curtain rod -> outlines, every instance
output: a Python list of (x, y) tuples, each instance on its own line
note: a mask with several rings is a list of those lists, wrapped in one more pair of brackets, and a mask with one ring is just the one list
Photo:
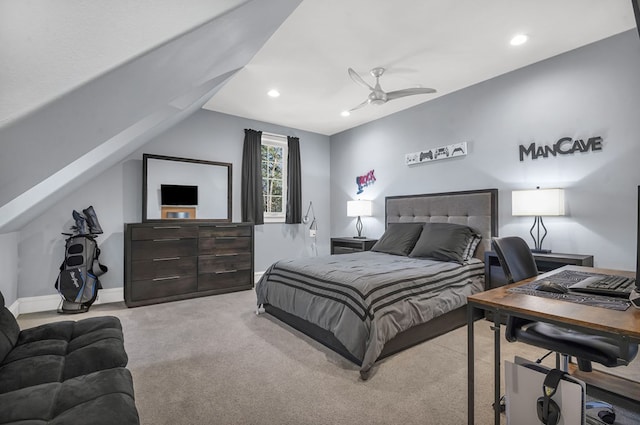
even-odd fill
[(274, 137), (278, 138), (278, 137), (282, 138), (286, 138), (289, 136), (285, 135), (277, 134), (263, 131), (262, 134), (267, 136)]

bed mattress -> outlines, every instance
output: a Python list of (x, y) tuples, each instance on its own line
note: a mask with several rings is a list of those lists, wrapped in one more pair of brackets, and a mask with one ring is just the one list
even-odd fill
[(465, 305), (467, 296), (482, 291), (484, 282), (484, 263), (474, 258), (462, 265), (456, 263), (435, 261), (423, 258), (413, 258), (369, 251), (359, 253), (284, 260), (274, 263), (265, 273), (256, 285), (257, 305), (269, 304), (318, 326), (332, 333), (354, 357), (361, 360), (361, 372), (365, 373), (371, 368), (382, 351), (385, 343), (401, 332)]

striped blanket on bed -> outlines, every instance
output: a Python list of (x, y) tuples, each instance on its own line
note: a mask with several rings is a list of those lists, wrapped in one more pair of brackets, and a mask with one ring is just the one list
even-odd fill
[(412, 258), (368, 251), (360, 253), (285, 260), (274, 263), (265, 273), (256, 286), (257, 305), (268, 304), (301, 318), (333, 333), (351, 354), (362, 361), (361, 372), (366, 373), (380, 354), (385, 343), (401, 332), (466, 304), (466, 297), (482, 290), (484, 278), (484, 264), (475, 258), (463, 265), (420, 258)]

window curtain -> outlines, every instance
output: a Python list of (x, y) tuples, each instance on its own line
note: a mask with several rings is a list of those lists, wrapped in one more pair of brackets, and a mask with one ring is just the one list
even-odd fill
[(299, 137), (287, 137), (288, 146), (287, 193), (286, 215), (285, 222), (289, 224), (302, 223), (301, 174), (300, 147)]
[(242, 169), (242, 185), (241, 198), (242, 222), (252, 222), (257, 225), (264, 224), (264, 213), (263, 194), (261, 164), (261, 140), (262, 132), (250, 129), (245, 129), (245, 134), (243, 150)]

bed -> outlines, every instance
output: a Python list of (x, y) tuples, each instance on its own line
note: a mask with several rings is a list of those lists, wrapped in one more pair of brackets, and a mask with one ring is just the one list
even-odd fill
[(282, 260), (271, 265), (256, 285), (257, 303), (269, 314), (307, 335), (360, 366), (362, 379), (367, 379), (376, 361), (466, 324), (466, 296), (484, 290), (484, 252), (490, 248), (490, 238), (497, 235), (497, 188), (469, 191), (385, 197), (385, 216), (386, 230), (372, 251), (348, 254)]

